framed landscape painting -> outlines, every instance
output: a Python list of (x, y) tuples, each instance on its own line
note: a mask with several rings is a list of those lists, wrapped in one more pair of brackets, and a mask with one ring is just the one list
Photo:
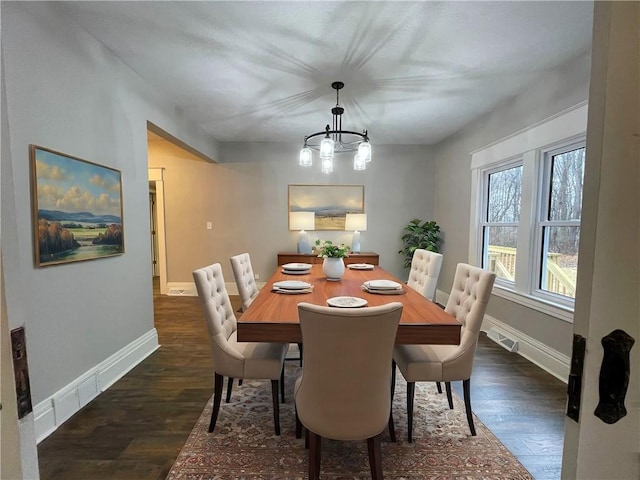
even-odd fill
[(39, 267), (120, 255), (124, 253), (124, 239), (122, 215), (122, 184), (120, 171), (32, 144), (30, 150), (35, 263)]
[(364, 185), (289, 185), (288, 198), (288, 212), (313, 211), (315, 215), (315, 230), (344, 230), (346, 213), (364, 213)]

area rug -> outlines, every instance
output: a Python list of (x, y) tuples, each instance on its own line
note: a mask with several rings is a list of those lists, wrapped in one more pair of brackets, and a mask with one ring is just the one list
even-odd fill
[[(293, 395), (293, 385), (300, 368), (287, 363), (285, 371), (287, 403), (280, 405), (281, 436), (274, 435), (272, 410), (271, 385), (269, 381), (246, 381), (240, 386), (235, 386), (230, 404), (222, 402), (215, 431), (210, 435), (207, 430), (212, 408), (212, 398), (208, 403), (167, 476), (167, 480), (260, 479), (306, 479), (308, 469), (308, 451), (304, 447), (304, 439), (295, 439), (295, 419)], [(382, 444), (384, 474), (386, 479), (525, 480), (534, 478), (478, 419), (474, 418), (477, 436), (470, 436), (463, 403), (454, 393), (454, 410), (449, 410), (445, 394), (438, 394), (434, 383), (416, 384), (414, 412), (414, 443), (407, 442), (406, 403), (406, 383), (398, 373), (395, 399), (393, 407), (397, 441), (393, 444), (385, 431)], [(323, 439), (322, 448), (321, 479), (370, 479), (366, 442), (341, 442)]]

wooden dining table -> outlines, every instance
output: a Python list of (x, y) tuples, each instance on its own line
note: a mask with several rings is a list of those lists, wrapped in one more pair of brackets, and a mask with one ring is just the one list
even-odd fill
[[(341, 296), (357, 297), (367, 301), (367, 306), (377, 306), (392, 302), (402, 302), (403, 310), (396, 336), (396, 344), (459, 344), (461, 324), (452, 316), (379, 266), (375, 266), (370, 270), (359, 270), (346, 268), (344, 276), (338, 281), (327, 280), (323, 273), (321, 264), (314, 264), (308, 274), (294, 275), (284, 273), (282, 266), (278, 267), (248, 308), (239, 318), (237, 324), (237, 333), (238, 341), (249, 342), (269, 342), (300, 343), (302, 339), (297, 306), (301, 301), (326, 306), (328, 299)], [(364, 282), (373, 280), (391, 280), (402, 284), (402, 294), (381, 294), (365, 292), (362, 287)], [(273, 291), (273, 283), (286, 280), (299, 280), (309, 283), (312, 287), (312, 291), (308, 293), (291, 294)]]

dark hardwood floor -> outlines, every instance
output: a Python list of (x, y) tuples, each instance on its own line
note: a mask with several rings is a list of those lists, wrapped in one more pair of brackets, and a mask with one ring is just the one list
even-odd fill
[[(169, 297), (156, 294), (154, 298), (155, 322), (161, 347), (110, 388), (77, 413), (38, 445), (41, 480), (128, 479), (164, 479), (212, 392), (212, 378), (210, 353), (206, 330), (197, 297)], [(509, 353), (482, 335), (479, 343), (471, 385), (474, 412), (518, 458), (538, 480), (559, 479), (563, 444), (564, 417), (566, 385), (516, 354)], [(461, 395), (461, 386), (454, 383), (454, 389)], [(236, 296), (233, 301), (237, 309), (240, 304)]]

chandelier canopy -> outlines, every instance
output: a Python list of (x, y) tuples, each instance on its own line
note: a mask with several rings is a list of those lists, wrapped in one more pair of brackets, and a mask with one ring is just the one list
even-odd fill
[(312, 151), (319, 152), (322, 172), (329, 173), (333, 172), (334, 154), (356, 152), (353, 165), (354, 170), (366, 170), (366, 164), (371, 161), (371, 147), (366, 129), (361, 133), (342, 129), (342, 116), (345, 109), (339, 105), (339, 92), (344, 86), (343, 82), (337, 81), (332, 83), (332, 88), (336, 90), (336, 106), (331, 109), (333, 126), (327, 124), (325, 130), (308, 135), (304, 139), (304, 145), (300, 152), (299, 162), (300, 166), (311, 166), (313, 161)]

